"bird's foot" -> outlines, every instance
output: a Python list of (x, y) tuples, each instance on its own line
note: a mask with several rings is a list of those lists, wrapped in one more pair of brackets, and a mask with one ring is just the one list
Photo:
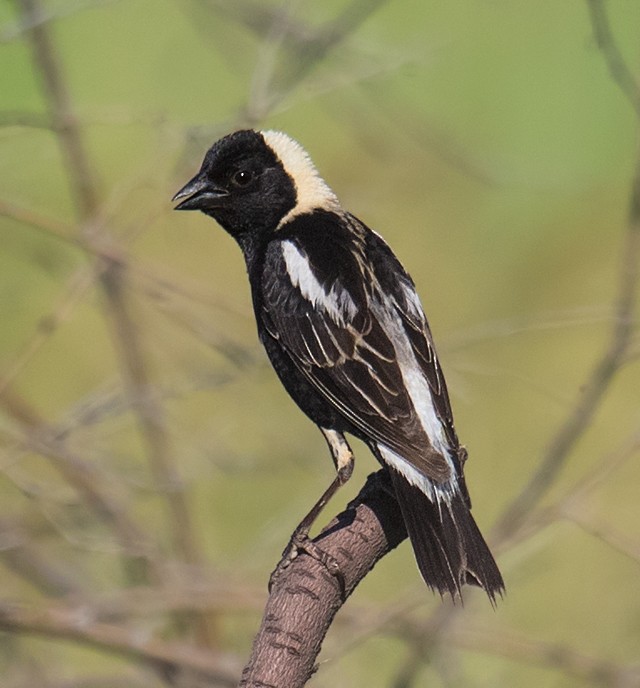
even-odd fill
[(270, 592), (284, 571), (289, 567), (292, 562), (300, 553), (304, 553), (321, 563), (336, 580), (343, 596), (345, 595), (345, 580), (338, 561), (331, 555), (326, 552), (310, 539), (307, 533), (303, 532), (294, 532), (287, 546), (283, 552), (281, 559), (271, 575), (269, 581), (268, 588)]

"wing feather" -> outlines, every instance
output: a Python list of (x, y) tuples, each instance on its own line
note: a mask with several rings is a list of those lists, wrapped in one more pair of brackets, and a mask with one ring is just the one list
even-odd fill
[[(261, 317), (268, 331), (274, 336), (305, 379), (366, 438), (386, 445), (430, 479), (443, 482), (451, 478), (451, 461), (436, 450), (406, 385), (406, 371), (401, 369), (393, 339), (399, 334), (406, 339), (413, 354), (410, 374), (422, 377), (428, 382), (434, 409), (445, 433), (446, 441), (455, 457), (457, 446), (446, 389), (432, 344), (430, 332), (410, 278), (382, 239), (349, 215), (342, 219), (328, 216), (326, 226), (305, 231), (304, 223), (272, 242), (267, 251), (261, 286)], [(386, 321), (390, 318), (401, 324), (391, 332)], [(344, 218), (352, 225), (345, 228)]]

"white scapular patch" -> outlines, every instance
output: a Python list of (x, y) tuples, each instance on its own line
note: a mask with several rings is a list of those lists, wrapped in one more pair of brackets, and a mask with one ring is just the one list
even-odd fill
[(429, 479), (398, 454), (379, 442), (378, 447), (382, 456), (412, 484), (417, 487), (436, 503), (442, 500), (449, 502), (456, 488), (455, 466), (451, 457), (443, 426), (435, 410), (429, 385), (421, 370), (399, 317), (391, 301), (372, 308), (393, 345), (405, 388), (412, 402), (422, 426), (434, 449), (444, 457), (451, 471), (451, 477), (446, 482), (439, 484)]
[(279, 224), (281, 226), (296, 216), (307, 213), (319, 208), (337, 212), (341, 210), (339, 202), (335, 194), (327, 184), (320, 176), (309, 155), (299, 143), (282, 132), (269, 130), (260, 132), (268, 146), (272, 149), (295, 184), (297, 196), (296, 205), (284, 216)]
[(428, 478), (420, 472), (411, 464), (398, 454), (381, 443), (377, 443), (378, 450), (383, 459), (405, 478), (409, 483), (417, 487), (422, 492), (435, 504), (442, 502), (449, 504), (456, 491), (456, 485), (452, 478), (444, 483), (437, 483)]
[(315, 277), (307, 259), (292, 241), (283, 241), (282, 246), (283, 255), (288, 274), (293, 285), (299, 288), (302, 294), (313, 306), (329, 313), (336, 323), (344, 325), (346, 321), (353, 319), (357, 313), (357, 308), (350, 294), (336, 283), (332, 287), (328, 293)]
[(400, 285), (404, 294), (408, 309), (413, 316), (420, 322), (424, 322), (425, 320), (424, 311), (418, 295), (414, 288), (409, 284), (401, 280)]

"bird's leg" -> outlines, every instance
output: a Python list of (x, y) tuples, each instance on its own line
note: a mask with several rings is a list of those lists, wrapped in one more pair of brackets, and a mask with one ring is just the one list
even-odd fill
[(329, 486), (296, 528), (293, 533), (279, 563), (271, 575), (269, 585), (270, 590), (277, 578), (298, 554), (301, 550), (324, 564), (331, 574), (338, 579), (341, 588), (344, 592), (344, 579), (337, 561), (309, 538), (310, 529), (320, 513), (340, 487), (345, 484), (352, 475), (354, 464), (354, 456), (343, 434), (336, 431), (320, 428), (329, 446), (336, 469), (337, 475)]

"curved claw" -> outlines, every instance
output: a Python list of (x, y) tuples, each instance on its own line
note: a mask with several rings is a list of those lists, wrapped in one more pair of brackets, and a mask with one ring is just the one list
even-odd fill
[(346, 597), (346, 582), (337, 559), (323, 550), (305, 534), (301, 533), (294, 533), (289, 543), (283, 552), (282, 558), (270, 576), (268, 586), (269, 593), (271, 593), (273, 587), (283, 572), (300, 553), (303, 552), (322, 564), (337, 582), (343, 599)]

